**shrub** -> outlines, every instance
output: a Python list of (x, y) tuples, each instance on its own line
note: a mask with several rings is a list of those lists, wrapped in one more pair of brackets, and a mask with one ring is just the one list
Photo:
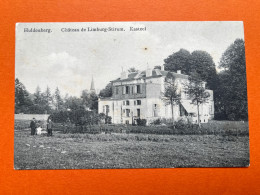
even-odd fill
[(105, 118), (105, 124), (111, 124), (112, 118), (113, 117), (107, 116)]
[(159, 118), (155, 120), (150, 123), (152, 125), (161, 125), (162, 123), (161, 118), (160, 120)]
[(111, 117), (104, 114), (103, 113), (99, 114), (97, 112), (93, 111), (87, 111), (83, 109), (76, 109), (78, 110), (66, 111), (59, 111), (55, 112), (50, 116), (55, 123), (66, 123), (68, 120), (68, 118), (70, 122), (76, 125), (92, 125), (102, 123), (111, 124)]
[[(165, 126), (160, 125), (156, 126), (133, 126), (129, 125), (127, 126), (122, 124), (118, 125), (113, 124), (85, 125), (76, 125), (72, 124), (68, 125), (63, 123), (54, 123), (54, 130), (61, 131), (65, 133), (79, 133), (94, 134), (98, 134), (102, 132), (106, 134), (117, 133), (125, 133), (129, 134), (133, 133), (138, 134), (147, 134), (170, 135), (212, 135), (235, 136), (248, 136), (248, 122), (228, 121), (210, 121), (210, 123), (201, 124), (201, 128), (196, 124), (186, 123), (182, 121), (178, 121), (173, 124), (175, 125)], [(29, 122), (23, 127), (28, 129)], [(16, 122), (16, 130), (19, 125)]]
[(136, 121), (138, 126), (146, 126), (147, 120), (145, 119), (137, 119)]

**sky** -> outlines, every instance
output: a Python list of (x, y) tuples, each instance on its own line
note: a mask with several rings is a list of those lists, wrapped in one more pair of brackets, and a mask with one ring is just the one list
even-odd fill
[[(195, 50), (203, 50), (208, 52), (212, 57), (217, 67), (223, 53), (227, 48), (231, 44), (238, 38), (244, 39), (244, 35), (243, 22), (237, 21), (231, 22), (220, 22), (103, 22), (81, 23), (20, 23), (16, 25), (16, 42), (15, 77), (19, 79), (30, 93), (34, 93), (37, 85), (44, 91), (48, 85), (53, 93), (57, 86), (63, 95), (68, 94), (74, 96), (80, 96), (82, 90), (90, 88), (92, 76), (94, 80), (95, 88), (101, 90), (111, 81), (119, 77), (122, 71), (134, 67), (139, 70), (144, 70), (148, 67), (152, 68), (157, 65), (163, 65), (165, 58), (183, 48), (191, 52)], [(125, 31), (88, 31), (88, 28), (123, 28)], [(28, 29), (50, 29), (51, 33), (45, 32), (24, 32)], [(146, 31), (130, 31), (130, 27), (137, 28), (146, 28)], [(79, 32), (61, 32), (65, 29), (79, 29)], [(80, 31), (83, 27), (86, 31)]]

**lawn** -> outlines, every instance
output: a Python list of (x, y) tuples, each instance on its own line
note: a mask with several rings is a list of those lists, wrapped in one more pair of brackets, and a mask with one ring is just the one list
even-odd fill
[(160, 135), (115, 133), (109, 134), (65, 134), (55, 131), (53, 137), (47, 137), (46, 135), (30, 136), (30, 132), (27, 128), (20, 130), (15, 130), (14, 165), (14, 169), (82, 169), (105, 168), (150, 168), (173, 167), (241, 167), (249, 165), (249, 142), (247, 134), (243, 136), (225, 135)]

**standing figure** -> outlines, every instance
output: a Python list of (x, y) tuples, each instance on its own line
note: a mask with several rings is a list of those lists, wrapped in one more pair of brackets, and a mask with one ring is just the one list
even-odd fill
[(36, 131), (36, 123), (35, 118), (33, 118), (30, 124), (31, 131), (31, 135), (35, 135)]
[(68, 117), (65, 124), (65, 133), (68, 133), (70, 130), (71, 125), (71, 121), (70, 121), (69, 117)]
[(52, 136), (52, 135), (53, 121), (52, 123), (51, 118), (49, 118), (47, 122), (47, 134), (48, 132), (47, 136)]

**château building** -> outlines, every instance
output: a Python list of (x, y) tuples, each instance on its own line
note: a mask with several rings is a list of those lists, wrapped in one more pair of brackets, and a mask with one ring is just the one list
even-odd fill
[[(188, 120), (194, 123), (198, 121), (197, 112), (197, 106), (191, 103), (193, 102), (185, 92), (183, 83), (188, 82), (188, 76), (181, 73), (181, 71), (173, 72), (165, 71), (162, 66), (162, 70), (158, 69), (152, 69), (148, 68), (144, 71), (129, 73), (123, 71), (118, 79), (111, 81), (112, 87), (112, 97), (108, 98), (99, 98), (98, 107), (98, 113), (104, 113), (112, 118), (112, 123), (121, 124), (131, 124), (136, 123), (136, 119), (146, 119), (148, 124), (159, 118), (172, 119), (172, 112), (171, 105), (167, 104), (166, 97), (164, 97), (165, 83), (165, 78), (167, 74), (171, 74), (174, 76), (177, 88), (181, 96), (181, 103), (178, 105), (174, 105), (173, 110), (173, 117), (175, 121), (182, 119)], [(213, 90), (205, 90), (211, 95), (206, 102), (200, 105), (199, 110), (201, 123), (206, 123), (214, 117), (214, 109)], [(207, 84), (203, 81), (203, 88)]]

